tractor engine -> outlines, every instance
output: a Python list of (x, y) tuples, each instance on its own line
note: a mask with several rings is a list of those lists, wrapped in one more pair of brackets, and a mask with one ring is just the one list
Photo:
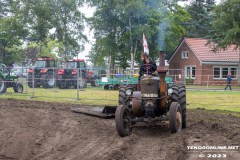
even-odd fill
[(142, 109), (146, 117), (150, 117), (154, 118), (155, 117), (156, 109), (156, 105), (159, 95), (159, 79), (158, 77), (154, 77), (150, 76), (142, 79), (140, 83), (141, 85), (141, 91), (142, 105), (141, 103)]

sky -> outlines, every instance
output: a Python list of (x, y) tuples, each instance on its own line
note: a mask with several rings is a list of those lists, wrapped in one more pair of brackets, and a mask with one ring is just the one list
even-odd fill
[[(91, 32), (88, 26), (85, 26), (84, 34), (87, 36), (90, 42), (85, 44), (85, 50), (83, 52), (79, 53), (78, 57), (79, 59), (83, 59), (87, 60), (89, 58), (85, 56), (88, 56), (89, 52), (91, 49), (92, 45), (94, 42), (94, 40), (95, 42), (94, 37), (92, 30)], [(84, 13), (86, 17), (92, 17), (95, 9), (87, 6), (86, 4), (85, 6), (84, 6), (80, 9), (82, 13)], [(189, 4), (189, 1), (185, 1), (187, 2), (179, 2), (179, 5), (183, 6)], [(222, 0), (215, 0), (215, 1), (218, 5)]]

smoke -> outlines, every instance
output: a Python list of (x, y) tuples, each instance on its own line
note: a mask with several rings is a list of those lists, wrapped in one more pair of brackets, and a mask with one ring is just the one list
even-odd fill
[(158, 45), (160, 48), (160, 50), (164, 50), (166, 49), (165, 44), (165, 37), (168, 30), (170, 26), (170, 22), (168, 18), (163, 18), (158, 26), (159, 27), (158, 40)]
[(162, 51), (166, 49), (165, 42), (165, 37), (170, 26), (170, 21), (168, 17), (169, 10), (168, 9), (166, 5), (162, 4), (159, 10), (161, 17), (160, 22), (158, 26), (159, 30), (158, 37), (158, 45), (160, 49), (161, 51), (162, 49)]

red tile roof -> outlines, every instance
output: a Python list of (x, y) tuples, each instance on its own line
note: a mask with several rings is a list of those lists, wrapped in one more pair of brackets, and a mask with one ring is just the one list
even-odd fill
[(186, 42), (186, 43), (197, 57), (198, 57), (200, 61), (205, 62), (210, 62), (208, 61), (215, 62), (239, 62), (239, 57), (240, 51), (235, 49), (236, 46), (235, 45), (231, 45), (231, 46), (224, 50), (222, 49), (218, 51), (214, 51), (214, 45), (213, 43), (207, 44), (208, 40), (207, 39), (199, 38), (185, 38), (182, 40)]

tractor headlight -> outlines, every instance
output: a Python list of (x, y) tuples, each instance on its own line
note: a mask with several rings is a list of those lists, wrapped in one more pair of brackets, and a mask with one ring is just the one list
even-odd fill
[(168, 91), (168, 95), (172, 94), (173, 93), (173, 89), (171, 88), (169, 88)]
[(127, 89), (126, 91), (126, 95), (129, 96), (131, 95), (132, 91), (131, 89)]

